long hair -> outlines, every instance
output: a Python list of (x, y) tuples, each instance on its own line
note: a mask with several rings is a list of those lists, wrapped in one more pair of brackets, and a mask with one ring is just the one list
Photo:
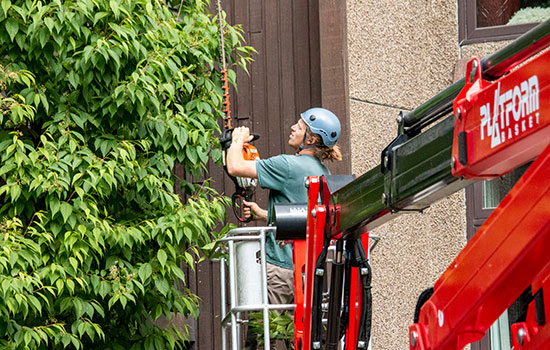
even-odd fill
[(339, 145), (334, 145), (336, 146), (330, 147), (324, 146), (321, 136), (317, 134), (312, 133), (308, 128), (306, 132), (308, 137), (312, 137), (314, 141), (314, 145), (318, 145), (320, 147), (314, 148), (314, 156), (321, 161), (326, 161), (324, 160), (333, 161), (338, 161), (342, 160), (342, 157)]

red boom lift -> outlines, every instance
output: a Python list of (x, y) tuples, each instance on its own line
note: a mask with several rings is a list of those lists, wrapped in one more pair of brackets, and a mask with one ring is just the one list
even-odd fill
[[(406, 211), (417, 211), (475, 181), (498, 177), (534, 160), (530, 167), (430, 290), (419, 298), (414, 323), (409, 329), (410, 350), (454, 350), (481, 339), (493, 322), (530, 286), (532, 293), (525, 317), (512, 326), (513, 349), (550, 349), (550, 326), (545, 318), (550, 312), (550, 265), (550, 127), (550, 21), (543, 23), (500, 51), (481, 60), (476, 58), (468, 64), (466, 77), (412, 112), (399, 115), (399, 136), (383, 151), (380, 165), (334, 191), (330, 190), (331, 178), (309, 178), (307, 182), (309, 196), (306, 237), (295, 237), (295, 349), (337, 349), (341, 340), (345, 338), (345, 349), (367, 349), (370, 338), (370, 268), (368, 262), (367, 231)], [(332, 269), (326, 326), (322, 325), (322, 292), (327, 247), (336, 241), (336, 252)]]

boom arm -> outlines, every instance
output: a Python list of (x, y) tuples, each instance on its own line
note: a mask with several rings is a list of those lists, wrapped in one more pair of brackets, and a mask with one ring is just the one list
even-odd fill
[[(354, 181), (333, 193), (333, 202), (341, 207), (340, 226), (335, 230), (347, 234), (361, 234), (366, 231), (365, 227), (370, 230), (394, 218), (401, 210), (422, 210), (438, 200), (466, 187), (471, 182), (452, 175), (452, 146), (454, 131), (454, 115), (448, 115), (452, 112), (453, 102), (465, 85), (465, 79), (462, 79), (413, 111), (398, 117), (399, 136), (383, 151), (380, 165), (370, 170)], [(494, 79), (504, 75), (514, 67), (548, 46), (550, 42), (550, 20), (538, 26), (499, 51), (480, 60), (481, 73), (484, 78)], [(424, 130), (438, 120), (439, 123), (426, 130)]]
[[(323, 178), (310, 178), (306, 242), (297, 239), (295, 246), (295, 286), (297, 309), (295, 316), (296, 349), (320, 349), (321, 343), (316, 332), (312, 332), (312, 310), (316, 315), (318, 308), (314, 281), (322, 272), (317, 267), (329, 239), (354, 240), (404, 211), (422, 210), (438, 200), (467, 186), (470, 182), (500, 176), (536, 158), (535, 162), (436, 283), (433, 292), (420, 309), (417, 322), (409, 329), (411, 350), (453, 350), (480, 339), (494, 321), (529, 285), (535, 293), (526, 317), (512, 328), (518, 335), (513, 349), (544, 349), (550, 344), (550, 327), (546, 327), (545, 314), (550, 314), (550, 303), (543, 304), (542, 289), (550, 280), (550, 265), (547, 258), (550, 234), (550, 137), (550, 51), (540, 52), (550, 46), (550, 21), (546, 21), (496, 54), (469, 62), (466, 77), (412, 112), (399, 115), (399, 135), (382, 153), (380, 166), (372, 169), (357, 179), (330, 194)], [(348, 328), (367, 323), (355, 310), (346, 332), (346, 349), (366, 348), (365, 339), (360, 338), (361, 331)], [(362, 307), (362, 297), (352, 291), (353, 304)], [(357, 280), (364, 279), (363, 268), (354, 272)], [(302, 286), (302, 273), (306, 278)], [(316, 204), (320, 196), (322, 204)]]

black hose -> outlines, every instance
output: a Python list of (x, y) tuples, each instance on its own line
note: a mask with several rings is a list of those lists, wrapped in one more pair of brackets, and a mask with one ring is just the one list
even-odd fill
[(363, 301), (359, 329), (358, 342), (362, 341), (365, 345), (364, 348), (368, 346), (370, 340), (372, 323), (372, 304), (371, 281), (371, 268), (369, 263), (367, 262), (363, 268), (367, 269), (366, 275), (361, 277), (363, 294)]
[(357, 349), (367, 348), (370, 340), (372, 323), (372, 296), (371, 289), (372, 271), (368, 259), (367, 259), (362, 245), (360, 240), (356, 240), (355, 248), (358, 266), (360, 270), (360, 278), (362, 285), (362, 292), (363, 300), (359, 325)]
[(343, 308), (340, 319), (340, 339), (345, 335), (348, 325), (349, 321), (350, 303), (351, 279), (352, 263), (351, 259), (352, 255), (350, 249), (353, 245), (353, 241), (346, 241), (345, 254), (346, 254), (344, 272), (344, 287), (342, 305), (343, 303)]
[(434, 292), (434, 288), (430, 287), (423, 291), (420, 295), (417, 301), (417, 303), (415, 308), (414, 319), (413, 318), (414, 323), (418, 323), (419, 319), (420, 310), (427, 300), (432, 296)]
[(341, 239), (336, 242), (335, 258), (334, 258), (333, 267), (331, 271), (331, 277), (329, 298), (328, 313), (327, 335), (326, 340), (326, 350), (337, 350), (341, 336), (340, 335), (340, 317), (339, 317), (342, 305), (343, 276), (344, 274), (344, 262), (343, 251), (344, 243), (342, 239)]
[(322, 297), (326, 258), (331, 239), (325, 235), (323, 248), (318, 257), (315, 268), (314, 285), (312, 302), (311, 329), (311, 345), (316, 342), (321, 343), (322, 331)]

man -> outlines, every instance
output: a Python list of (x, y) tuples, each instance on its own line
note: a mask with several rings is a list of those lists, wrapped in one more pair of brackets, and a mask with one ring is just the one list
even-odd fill
[[(307, 203), (307, 190), (305, 186), (305, 179), (309, 176), (318, 176), (331, 174), (322, 161), (327, 160), (341, 160), (341, 153), (336, 143), (341, 131), (340, 123), (337, 117), (329, 110), (322, 108), (311, 108), (301, 114), (299, 119), (291, 128), (288, 144), (297, 151), (295, 155), (281, 155), (255, 161), (244, 160), (242, 153), (243, 144), (251, 141), (252, 137), (246, 127), (235, 128), (232, 133), (232, 143), (227, 152), (227, 170), (231, 176), (257, 178), (261, 187), (269, 190), (268, 206), (267, 210), (261, 208), (254, 202), (243, 201), (243, 213), (245, 218), (253, 215), (255, 219), (264, 221), (268, 224), (272, 224), (274, 203)], [(293, 304), (293, 261), (291, 245), (279, 246), (271, 233), (266, 240), (268, 295), (270, 304)]]

